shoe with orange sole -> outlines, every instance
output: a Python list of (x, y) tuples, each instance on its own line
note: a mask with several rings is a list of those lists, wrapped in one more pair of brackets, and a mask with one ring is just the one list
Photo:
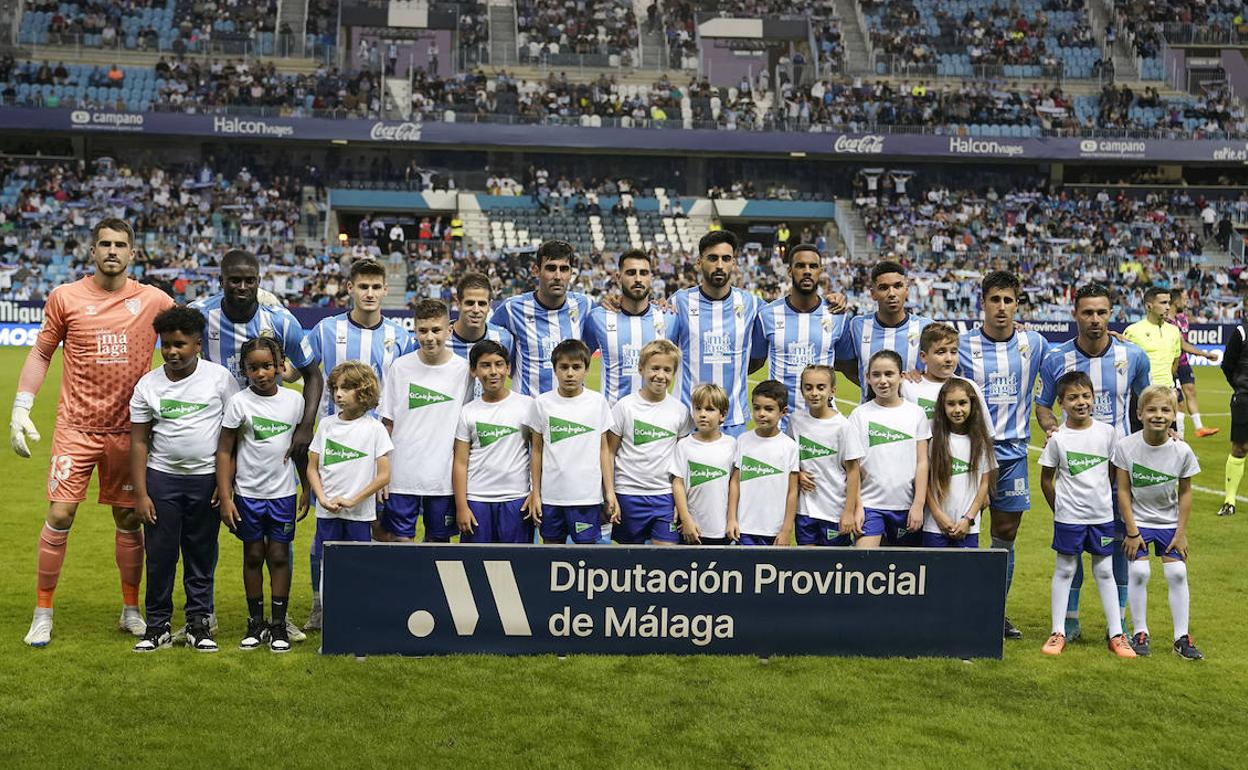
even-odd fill
[(1134, 658), (1139, 657), (1131, 647), (1128, 639), (1125, 634), (1120, 634), (1109, 639), (1108, 644), (1108, 649), (1118, 657), (1125, 658)]
[(1197, 429), (1195, 432), (1197, 437), (1202, 438), (1214, 435), (1219, 432), (1219, 428), (1213, 427), (1203, 427)]
[(1066, 639), (1064, 635), (1060, 633), (1052, 633), (1042, 647), (1042, 653), (1047, 655), (1056, 656), (1061, 654), (1065, 648)]

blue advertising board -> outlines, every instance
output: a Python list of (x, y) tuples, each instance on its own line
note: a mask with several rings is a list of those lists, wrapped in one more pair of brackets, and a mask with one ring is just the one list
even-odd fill
[(663, 548), (640, 546), (537, 546), (432, 544), (331, 543), (326, 545), (323, 567), (324, 628), (322, 653), (359, 655), (528, 654), (728, 654), (1001, 658), (1005, 599), (1005, 551), (972, 549), (859, 549), (733, 547)]

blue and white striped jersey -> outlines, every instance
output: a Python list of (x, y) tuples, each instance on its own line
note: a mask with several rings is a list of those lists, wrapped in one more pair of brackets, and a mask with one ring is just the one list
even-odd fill
[(563, 306), (556, 309), (547, 308), (537, 300), (535, 291), (508, 298), (495, 309), (489, 321), (511, 332), (514, 338), (512, 365), (512, 389), (518, 393), (535, 397), (556, 387), (550, 355), (556, 345), (566, 339), (582, 339), (584, 326), (592, 306), (590, 298), (582, 293), (568, 292)]
[[(454, 354), (466, 361), (470, 361), (470, 353), (473, 346), (484, 340), (492, 340), (498, 342), (507, 352), (509, 361), (513, 360), (514, 350), (514, 339), (510, 332), (503, 328), (491, 323), (487, 323), (485, 334), (480, 338), (470, 341), (465, 340), (456, 333), (453, 327), (447, 344)], [(473, 377), (473, 398), (479, 398), (482, 393), (480, 381)], [(420, 348), (417, 342), (414, 347)]]
[(1037, 378), (1048, 349), (1048, 343), (1039, 332), (1018, 330), (1006, 341), (998, 342), (989, 339), (980, 328), (959, 335), (959, 375), (978, 385), (986, 401), (993, 429), (997, 459), (1008, 460), (1027, 456), (1027, 445), (1030, 438), (1030, 425)]
[(244, 323), (235, 323), (226, 317), (222, 308), (223, 294), (218, 293), (195, 301), (190, 306), (198, 310), (205, 316), (207, 323), (202, 350), (203, 358), (228, 368), (241, 387), (246, 387), (247, 381), (242, 371), (239, 351), (246, 340), (270, 335), (279, 341), (286, 357), (295, 368), (300, 369), (316, 363), (317, 359), (301, 325), (286, 308), (259, 305), (251, 320)]
[(747, 378), (755, 332), (755, 322), (763, 304), (759, 298), (735, 286), (723, 300), (714, 300), (706, 296), (699, 287), (690, 287), (676, 293), (673, 300), (676, 310), (676, 321), (671, 338), (680, 348), (682, 357), (678, 379), (680, 399), (687, 407), (690, 403), (692, 389), (699, 383), (717, 383), (728, 392), (730, 403), (729, 415), (723, 424), (729, 426), (744, 425), (750, 417)]
[(1075, 339), (1050, 347), (1040, 369), (1041, 391), (1035, 403), (1051, 409), (1056, 401), (1056, 382), (1065, 373), (1078, 370), (1088, 374), (1093, 384), (1094, 396), (1093, 417), (1114, 427), (1120, 438), (1131, 434), (1130, 404), (1132, 396), (1138, 396), (1150, 383), (1150, 364), (1144, 351), (1136, 345), (1111, 338), (1109, 346), (1098, 356), (1089, 356), (1077, 346)]
[[(347, 361), (359, 361), (372, 367), (384, 387), (384, 374), (394, 360), (414, 349), (413, 336), (397, 321), (384, 317), (378, 326), (370, 328), (363, 327), (351, 320), (349, 312), (323, 318), (308, 335), (313, 353), (321, 362), (326, 381), (337, 364)], [(335, 414), (337, 408), (327, 387), (321, 401), (320, 412), (322, 416)]]
[(652, 304), (645, 313), (635, 315), (620, 311), (610, 311), (598, 305), (592, 309), (585, 327), (584, 339), (591, 352), (601, 350), (601, 391), (610, 406), (620, 399), (638, 389), (641, 383), (638, 362), (641, 349), (654, 339), (667, 338), (674, 324), (673, 318)]
[(867, 400), (866, 372), (871, 356), (882, 350), (892, 350), (900, 355), (903, 361), (903, 371), (920, 369), (920, 337), (924, 328), (932, 323), (931, 319), (909, 313), (899, 324), (891, 326), (881, 324), (876, 314), (854, 317), (849, 321), (847, 333), (842, 336), (835, 350), (836, 358), (841, 360), (856, 359), (863, 403)]
[(850, 317), (843, 314), (833, 314), (822, 300), (814, 310), (807, 312), (797, 311), (786, 298), (780, 298), (766, 305), (759, 314), (757, 322), (763, 347), (755, 348), (750, 355), (761, 359), (763, 351), (767, 351), (770, 377), (783, 383), (788, 391), (790, 411), (806, 409), (800, 392), (800, 377), (806, 366), (814, 364), (833, 366), (836, 358), (835, 347), (847, 330)]

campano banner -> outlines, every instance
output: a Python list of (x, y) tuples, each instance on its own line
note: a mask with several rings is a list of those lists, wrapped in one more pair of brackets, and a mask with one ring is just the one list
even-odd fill
[(857, 549), (732, 547), (658, 548), (642, 546), (544, 546), (378, 543), (328, 543), (323, 564), (324, 631), (322, 651), (327, 654), (700, 654), (1002, 657), (1006, 552), (986, 549)]

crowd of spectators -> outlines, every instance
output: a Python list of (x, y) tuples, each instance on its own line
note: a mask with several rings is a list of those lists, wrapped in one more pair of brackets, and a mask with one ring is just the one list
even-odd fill
[[(26, 0), (25, 13), (47, 14), (47, 31), (51, 43), (80, 43), (98, 35), (101, 47), (114, 47), (122, 43), (131, 24), (138, 20), (145, 9), (164, 9), (172, 5), (172, 0), (90, 0), (67, 3), (62, 0)], [(149, 24), (136, 27), (136, 34), (142, 47), (154, 47), (160, 31)]]
[(489, 16), (488, 7), (486, 2), (463, 2), (459, 4), (460, 12), (458, 26), (458, 43), (461, 48), (469, 49), (488, 44), (489, 40)]
[(1159, 56), (1164, 45), (1163, 28), (1166, 24), (1188, 25), (1215, 38), (1244, 23), (1245, 9), (1242, 0), (1114, 0), (1115, 35), (1120, 32), (1126, 35), (1136, 55), (1147, 60)]
[(516, 0), (516, 17), (519, 50), (530, 59), (571, 54), (584, 55), (619, 56), (621, 66), (631, 66), (636, 59), (639, 40), (638, 22), (631, 0)]
[(244, 60), (215, 60), (205, 65), (196, 59), (162, 57), (156, 65), (158, 83), (163, 79), (156, 108), (182, 112), (212, 112), (219, 108), (264, 108), (273, 113), (292, 116), (333, 113), (340, 117), (379, 117), (381, 110), (381, 88), (378, 75), (368, 72), (348, 75), (322, 65), (309, 74), (280, 73), (274, 65)]
[(723, 16), (737, 18), (783, 17), (807, 19), (813, 28), (821, 59), (835, 71), (839, 71), (843, 66), (844, 46), (840, 20), (834, 3), (830, 0), (720, 0), (708, 3), (691, 0), (653, 0), (648, 9), (647, 25), (657, 30), (661, 25), (665, 31), (670, 67), (696, 71), (699, 66), (695, 14), (713, 12)]

